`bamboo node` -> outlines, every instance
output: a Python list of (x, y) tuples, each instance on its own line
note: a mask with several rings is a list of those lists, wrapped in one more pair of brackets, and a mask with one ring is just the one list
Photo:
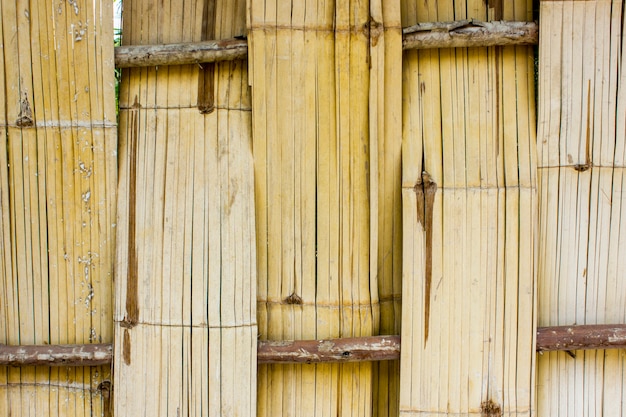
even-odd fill
[(302, 298), (295, 293), (295, 290), (291, 295), (285, 298), (284, 302), (288, 304), (294, 304), (301, 305), (304, 303), (303, 302)]
[(370, 18), (369, 25), (370, 43), (372, 47), (376, 47), (378, 43), (380, 36), (383, 34), (384, 28), (382, 23), (378, 22), (372, 18)]
[(500, 405), (497, 404), (490, 399), (490, 400), (482, 402), (481, 405), (481, 416), (484, 417), (498, 417), (502, 416), (502, 411)]
[(20, 112), (17, 120), (16, 121), (16, 125), (19, 127), (30, 127), (34, 125), (34, 122), (31, 108), (27, 96), (25, 95), (23, 100), (21, 100), (20, 105)]

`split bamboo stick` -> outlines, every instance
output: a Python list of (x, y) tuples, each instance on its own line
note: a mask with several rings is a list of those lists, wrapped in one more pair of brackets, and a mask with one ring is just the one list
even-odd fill
[[(256, 408), (256, 267), (254, 198), (252, 169), (251, 108), (246, 61), (217, 62), (211, 73), (194, 65), (127, 69), (123, 71), (120, 98), (120, 175), (115, 327), (116, 331), (114, 409), (118, 415), (224, 415), (253, 416)], [(135, 45), (187, 43), (201, 41), (211, 25), (216, 38), (230, 38), (245, 32), (245, 2), (220, 0), (166, 1), (155, 7), (152, 0), (130, 2), (123, 12), (123, 43)]]
[[(624, 167), (626, 95), (623, 86), (626, 80), (623, 30), (624, 18), (624, 2), (605, 0), (579, 2), (567, 0), (557, 2), (541, 1), (541, 39), (539, 47), (539, 124), (538, 139), (540, 207), (539, 305), (538, 320), (540, 326), (599, 325), (624, 322), (626, 315), (626, 290), (622, 273), (626, 251), (623, 237), (625, 205), (623, 183)], [(542, 415), (613, 416), (624, 415), (623, 398), (626, 388), (623, 351), (615, 350), (576, 351), (578, 344), (572, 341), (569, 352), (552, 352), (538, 356), (538, 413)]]
[[(113, 244), (115, 240), (116, 132), (113, 83), (112, 6), (110, 2), (76, 0), (57, 4), (21, 0), (16, 2), (0, 1), (0, 29), (3, 35), (1, 85), (3, 100), (1, 128), (5, 138), (0, 146), (0, 303), (4, 314), (0, 320), (0, 343), (17, 344), (79, 344), (111, 342)], [(110, 367), (33, 367), (0, 368), (0, 415), (24, 416), (45, 415), (83, 416), (100, 414), (106, 405), (98, 386), (110, 378)]]
[[(406, 51), (404, 57), (403, 166), (404, 262), (401, 373), (400, 414), (405, 416), (438, 415), (529, 415), (533, 413), (534, 367), (535, 218), (536, 201), (534, 116), (532, 50), (527, 47), (476, 48)], [(531, 14), (531, 1), (433, 1), (403, 1), (403, 27), (423, 22), (475, 19), (485, 21), (514, 20), (528, 21)]]

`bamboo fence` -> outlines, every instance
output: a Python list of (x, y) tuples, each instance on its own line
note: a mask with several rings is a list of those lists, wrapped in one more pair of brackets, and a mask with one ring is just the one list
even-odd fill
[[(540, 198), (540, 234), (538, 325), (587, 325), (623, 323), (626, 318), (626, 282), (623, 275), (625, 265), (624, 219), (626, 204), (624, 193), (624, 150), (626, 146), (626, 64), (623, 39), (624, 5), (621, 1), (541, 1), (541, 36), (539, 63), (538, 162)], [(539, 355), (537, 373), (538, 415), (563, 416), (622, 416), (626, 411), (624, 404), (626, 390), (624, 350), (597, 350), (575, 351), (553, 352)]]
[[(120, 96), (119, 214), (116, 283), (114, 398), (116, 415), (176, 415), (247, 416), (256, 414), (256, 257), (250, 98), (247, 76), (247, 63), (242, 60), (201, 65), (186, 65), (129, 69), (123, 72)], [(139, 0), (124, 3), (123, 42), (134, 45), (196, 42), (214, 38), (231, 38), (245, 33), (245, 2), (204, 0), (190, 3), (180, 0), (162, 1), (158, 6), (151, 0)]]
[[(506, 47), (441, 49), (405, 52), (403, 64), (403, 151), (404, 255), (400, 409), (401, 416), (452, 415), (533, 415), (535, 314), (536, 181), (533, 79), (533, 53), (531, 47)], [(481, 20), (531, 20), (531, 1), (404, 1), (402, 13), (404, 27), (421, 22), (450, 21), (473, 18)]]
[[(0, 158), (0, 345), (112, 343), (113, 339), (112, 316), (112, 273), (115, 236), (116, 174), (116, 134), (113, 61), (112, 5), (110, 1), (34, 2), (19, 0), (0, 2), (0, 30), (1, 36), (0, 94), (2, 98)], [(0, 416), (88, 416), (109, 414), (111, 366), (93, 367), (0, 366)]]
[[(40, 4), (0, 2), (5, 106), (0, 167), (0, 307), (0, 415), (279, 415), (377, 416), (460, 415), (622, 415), (625, 391), (623, 355), (626, 340), (621, 227), (625, 119), (622, 0), (541, 1), (538, 149), (535, 134), (533, 50), (538, 38), (529, 0), (459, 1), (374, 0), (367, 2), (200, 0), (195, 2), (139, 0), (125, 3), (124, 44), (115, 51), (115, 65), (124, 69), (120, 98), (119, 147), (114, 133), (112, 89), (111, 4), (71, 2)], [(115, 262), (115, 309), (111, 305)], [(112, 387), (110, 365), (114, 356), (115, 380)]]

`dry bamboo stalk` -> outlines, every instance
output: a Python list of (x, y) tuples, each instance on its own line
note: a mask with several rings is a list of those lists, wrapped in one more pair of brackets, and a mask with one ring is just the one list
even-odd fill
[[(6, 314), (1, 321), (1, 343), (48, 343), (52, 344), (110, 342), (112, 338), (111, 313), (112, 309), (111, 284), (115, 219), (116, 151), (115, 113), (113, 91), (113, 46), (105, 40), (112, 38), (112, 5), (108, 3), (76, 1), (68, 4), (34, 3), (20, 1), (2, 3), (2, 31), (11, 31), (15, 36), (3, 43), (2, 58), (11, 71), (1, 73), (4, 108), (1, 123), (7, 140), (3, 142), (0, 187), (3, 191), (1, 241), (0, 301)], [(33, 410), (42, 415), (92, 415), (101, 413), (103, 405), (100, 393), (90, 388), (110, 377), (109, 367), (79, 368), (53, 368), (24, 367), (0, 369), (0, 415), (33, 415)]]
[[(406, 417), (424, 414), (461, 415), (472, 413), (532, 413), (533, 402), (534, 332), (534, 226), (536, 206), (532, 85), (532, 56), (531, 49), (516, 47), (405, 51), (404, 68), (403, 196), (404, 204), (404, 271), (402, 340), (406, 347), (402, 352), (400, 413)], [(403, 26), (421, 21), (465, 19), (498, 20), (528, 20), (531, 2), (488, 2), (468, 0), (431, 2), (405, 1), (403, 6), (407, 13)]]
[[(117, 271), (116, 306), (115, 387), (114, 394), (116, 415), (253, 415), (256, 407), (256, 294), (255, 225), (252, 166), (250, 93), (245, 61), (215, 63), (213, 78), (204, 76), (197, 65), (126, 69), (123, 73), (120, 97), (120, 200), (119, 206)], [(172, 0), (153, 7), (153, 1), (135, 1), (124, 12), (124, 42), (139, 45), (161, 43), (193, 43), (202, 39), (210, 13), (204, 1), (188, 3)], [(245, 31), (245, 1), (217, 1), (215, 5), (215, 37), (232, 37)], [(139, 394), (135, 388), (139, 385), (146, 386)], [(148, 386), (142, 380), (157, 381)], [(213, 102), (214, 112), (206, 112)]]
[[(625, 81), (623, 46), (623, 1), (585, 1), (541, 2), (541, 38), (539, 52), (539, 139), (540, 217), (539, 302), (538, 321), (540, 326), (556, 326), (574, 323), (598, 325), (623, 322), (626, 305), (624, 280), (620, 271), (624, 266), (623, 219), (625, 207), (623, 193), (624, 151), (626, 140), (624, 133), (625, 95), (621, 84)], [(626, 385), (624, 375), (618, 370), (624, 368), (624, 357), (619, 350), (588, 350), (569, 354), (562, 352), (547, 352), (538, 358), (538, 413), (555, 416), (570, 415), (598, 416), (624, 413), (619, 407)], [(571, 350), (577, 349), (578, 340), (570, 337)], [(556, 397), (573, 399), (565, 404)]]

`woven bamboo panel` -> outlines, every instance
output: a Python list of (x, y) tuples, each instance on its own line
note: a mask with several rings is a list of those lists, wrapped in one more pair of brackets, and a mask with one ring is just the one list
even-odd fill
[[(116, 135), (113, 77), (112, 4), (104, 1), (34, 2), (20, 0), (0, 2), (0, 29), (2, 36), (0, 75), (1, 114), (0, 173), (0, 343), (13, 345), (112, 342), (112, 272), (115, 235)], [(108, 413), (108, 401), (104, 402), (98, 386), (110, 377), (109, 367), (75, 368), (24, 367), (20, 368), (0, 367), (0, 416), (90, 416)]]
[[(267, 340), (308, 339), (373, 335), (383, 327), (387, 332), (395, 331), (399, 317), (400, 265), (400, 74), (397, 63), (401, 56), (399, 9), (390, 2), (383, 8), (381, 3), (304, 1), (268, 2), (249, 1), (250, 65), (253, 99), (253, 119), (257, 221), (259, 335)], [(372, 415), (373, 403), (383, 416), (396, 406), (393, 384), (397, 384), (397, 364), (381, 366), (375, 389), (372, 363), (335, 365), (265, 365), (259, 367), (259, 416), (319, 415)], [(384, 319), (380, 319), (379, 288), (384, 294)]]
[[(531, 415), (533, 408), (534, 374), (536, 196), (536, 181), (533, 61), (532, 49), (527, 47), (491, 47), (446, 49), (405, 52), (403, 63), (403, 153), (404, 253), (400, 412), (404, 416), (450, 415), (513, 416)], [(472, 18), (480, 20), (531, 20), (531, 1), (403, 1), (403, 27), (421, 22), (450, 21)]]
[[(541, 3), (539, 62), (539, 97), (538, 138), (540, 206), (540, 245), (538, 285), (538, 322), (539, 326), (583, 324), (623, 324), (626, 319), (626, 282), (623, 278), (626, 256), (623, 219), (626, 213), (626, 202), (624, 194), (624, 163), (626, 144), (626, 79), (623, 36), (623, 5), (621, 1), (547, 1)], [(554, 416), (622, 416), (626, 411), (623, 400), (626, 393), (624, 350), (593, 351), (557, 352), (540, 355), (538, 360), (537, 381), (538, 414)]]
[[(123, 72), (120, 99), (120, 189), (116, 282), (115, 407), (117, 415), (253, 416), (256, 408), (256, 263), (250, 93), (245, 60), (204, 66), (194, 65), (134, 69)], [(125, 2), (123, 14), (123, 43), (134, 45), (199, 41), (203, 39), (232, 37), (245, 34), (245, 1), (164, 1), (157, 6), (152, 0)]]

